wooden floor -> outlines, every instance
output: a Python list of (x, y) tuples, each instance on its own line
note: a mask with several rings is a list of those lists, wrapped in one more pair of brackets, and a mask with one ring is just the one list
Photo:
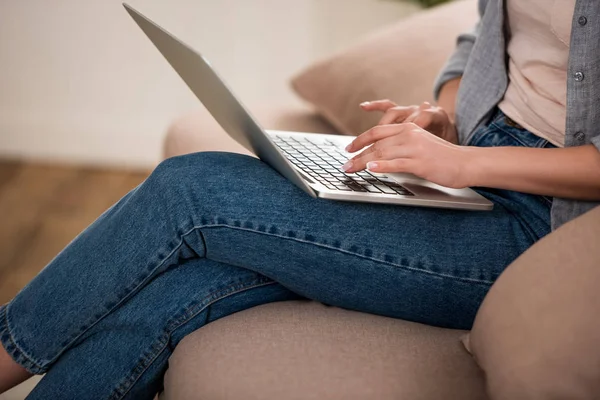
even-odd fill
[(146, 173), (71, 167), (0, 161), (0, 304), (7, 302), (23, 287), (63, 248), (80, 232), (103, 212), (125, 194), (145, 179)]

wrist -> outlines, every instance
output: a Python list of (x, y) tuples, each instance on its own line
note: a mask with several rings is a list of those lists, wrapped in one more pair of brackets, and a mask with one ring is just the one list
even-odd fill
[(483, 170), (484, 170), (484, 165), (483, 160), (487, 157), (485, 153), (487, 149), (478, 147), (468, 146), (460, 146), (463, 150), (463, 154), (461, 158), (462, 162), (462, 173), (467, 187), (482, 187), (486, 186)]
[(458, 134), (455, 123), (451, 120), (445, 130), (445, 132), (444, 139), (449, 142), (456, 145), (459, 145)]

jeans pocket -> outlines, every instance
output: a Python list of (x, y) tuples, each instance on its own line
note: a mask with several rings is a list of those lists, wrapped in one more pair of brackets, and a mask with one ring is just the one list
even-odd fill
[(476, 130), (471, 136), (469, 140), (465, 145), (467, 146), (480, 147), (490, 147), (487, 140), (490, 133), (490, 127), (489, 125), (483, 126)]
[(513, 126), (505, 120), (501, 122), (494, 122), (493, 124), (495, 129), (503, 133), (505, 137), (498, 146), (515, 146), (519, 147), (542, 148), (548, 144), (547, 140), (534, 134), (523, 128)]
[(505, 115), (502, 111), (498, 110), (488, 125), (480, 128), (474, 133), (468, 143), (469, 146), (486, 147), (520, 147), (541, 148), (548, 147), (549, 142), (545, 139), (532, 133), (515, 122)]
[(486, 127), (484, 127), (475, 132), (468, 144), (469, 146), (482, 147), (530, 147), (525, 140), (521, 140), (520, 135), (510, 131), (517, 128), (505, 129), (502, 123), (493, 122)]
[(541, 196), (548, 204), (549, 205), (551, 206), (553, 203), (553, 197), (545, 196)]

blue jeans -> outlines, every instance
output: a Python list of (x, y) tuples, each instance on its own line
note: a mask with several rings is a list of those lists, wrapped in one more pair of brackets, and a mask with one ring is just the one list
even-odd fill
[[(14, 300), (0, 308), (0, 335), (3, 346), (16, 361), (32, 373), (47, 373), (29, 399), (151, 399), (160, 388), (170, 354), (183, 337), (208, 323), (241, 310), (271, 302), (308, 298), (339, 307), (451, 328), (469, 328), (481, 302), (495, 279), (517, 256), (550, 231), (550, 200), (544, 197), (502, 190), (479, 189), (481, 193), (495, 203), (494, 211), (484, 212), (434, 209), (331, 201), (311, 198), (259, 160), (241, 155), (222, 153), (200, 153), (169, 159), (160, 164), (147, 180), (112, 207), (62, 251)], [(500, 112), (489, 125), (474, 136), (473, 146), (551, 146), (525, 130), (508, 125)]]

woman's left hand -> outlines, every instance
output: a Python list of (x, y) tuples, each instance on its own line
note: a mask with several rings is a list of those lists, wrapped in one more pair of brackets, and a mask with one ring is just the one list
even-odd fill
[(350, 153), (357, 152), (367, 147), (363, 152), (349, 160), (344, 166), (344, 170), (349, 173), (357, 172), (368, 168), (371, 172), (382, 173), (410, 173), (443, 186), (454, 188), (462, 188), (470, 186), (467, 170), (472, 149), (466, 147), (453, 144), (432, 134), (413, 123), (402, 123), (404, 124), (382, 125), (376, 126), (357, 137), (346, 149)]

